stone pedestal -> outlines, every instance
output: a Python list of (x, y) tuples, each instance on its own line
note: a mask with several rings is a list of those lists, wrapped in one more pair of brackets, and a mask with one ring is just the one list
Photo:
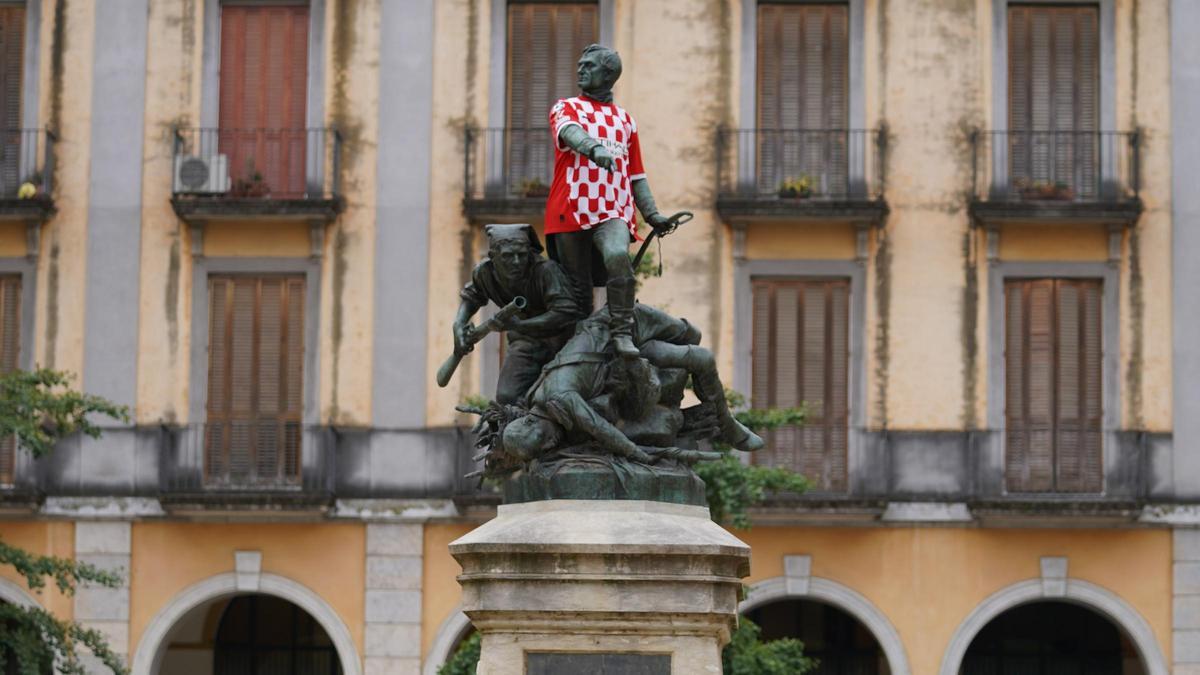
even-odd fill
[(710, 520), (707, 507), (632, 500), (552, 500), (499, 506), (498, 517), (452, 543), (449, 550), (462, 566), (463, 609), (483, 638), (478, 675), (588, 675), (601, 672), (635, 675), (721, 674), (720, 652), (735, 625), (742, 578), (749, 573), (749, 547)]

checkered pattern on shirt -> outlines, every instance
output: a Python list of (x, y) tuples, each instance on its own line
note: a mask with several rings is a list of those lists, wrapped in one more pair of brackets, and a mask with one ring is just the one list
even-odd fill
[[(623, 219), (634, 233), (634, 203), (630, 181), (644, 177), (637, 136), (636, 122), (625, 110), (614, 104), (601, 103), (580, 97), (559, 100), (552, 109), (550, 119), (557, 155), (555, 181), (565, 180), (568, 187), (564, 211), (573, 213), (581, 229), (585, 230), (605, 221), (615, 218)], [(602, 169), (587, 158), (561, 145), (559, 134), (562, 128), (574, 123), (606, 147), (615, 158), (614, 171)]]

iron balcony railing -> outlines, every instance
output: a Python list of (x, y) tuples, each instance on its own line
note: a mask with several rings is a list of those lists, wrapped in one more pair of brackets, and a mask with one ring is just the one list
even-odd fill
[(334, 486), (336, 434), (330, 427), (291, 422), (265, 421), (223, 421), (195, 424), (166, 431), (160, 463), (160, 490), (167, 495), (207, 494), (294, 493), (314, 495), (331, 494)]
[(37, 465), (33, 456), (29, 451), (18, 444), (14, 436), (0, 440), (0, 493), (27, 493), (37, 491), (38, 487)]
[(334, 128), (246, 129), (208, 128), (178, 128), (174, 135), (174, 171), (173, 194), (178, 195), (243, 199), (308, 200), (336, 199), (340, 194), (341, 134)]
[(719, 129), (717, 136), (717, 167), (719, 195), (723, 198), (767, 200), (875, 200), (883, 195), (887, 130), (847, 129)]
[(465, 129), (465, 194), (468, 199), (528, 199), (544, 201), (548, 195), (553, 173), (554, 153), (549, 127), (519, 128), (469, 128)]
[(996, 202), (1118, 203), (1137, 200), (1139, 193), (1140, 136), (1138, 132), (1090, 131), (977, 131), (971, 133), (974, 166), (973, 195), (977, 201)]
[[(52, 180), (54, 172), (54, 150), (55, 134), (47, 129), (0, 129), (0, 198), (48, 198), (52, 193)], [(29, 184), (33, 191), (22, 193), (21, 186)]]

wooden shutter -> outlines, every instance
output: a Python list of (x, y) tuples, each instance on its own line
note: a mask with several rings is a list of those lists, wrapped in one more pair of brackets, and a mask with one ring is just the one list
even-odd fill
[(768, 433), (768, 448), (754, 456), (756, 462), (774, 466), (784, 466), (803, 473), (817, 490), (831, 492), (846, 491), (848, 422), (849, 282), (844, 279), (797, 280), (779, 279), (757, 279), (753, 281), (752, 404), (758, 408), (806, 405), (809, 411), (808, 422), (802, 428), (786, 427)]
[(846, 4), (760, 4), (758, 9), (757, 62), (757, 109), (759, 190), (773, 193), (783, 180), (808, 175), (814, 180), (818, 194), (844, 194), (847, 189), (848, 99), (848, 36)]
[(298, 276), (214, 276), (209, 279), (210, 309), (209, 368), (205, 475), (210, 483), (265, 485), (296, 483), (300, 477), (300, 463), (303, 377), (305, 280)]
[(309, 9), (307, 5), (222, 5), (221, 10), (220, 98), (219, 104), (220, 128), (219, 151), (228, 156), (230, 177), (235, 181), (252, 178), (255, 171), (259, 172), (274, 197), (299, 197), (305, 193), (306, 101)]
[[(20, 350), (21, 284), (21, 275), (2, 275), (0, 279), (0, 373), (9, 373), (17, 368)], [(17, 458), (15, 438), (11, 436), (0, 439), (0, 485), (8, 485), (13, 483), (16, 477), (16, 462)]]
[(524, 2), (508, 4), (508, 37), (507, 122), (505, 143), (507, 156), (506, 184), (510, 190), (519, 190), (522, 183), (536, 179), (548, 186), (551, 180), (552, 164), (552, 146), (548, 139), (548, 119), (550, 110), (557, 99), (578, 95), (576, 64), (584, 48), (598, 41), (598, 11), (595, 3), (551, 3)]
[(22, 135), (20, 131), (21, 115), (25, 10), (23, 6), (0, 6), (0, 195), (14, 196), (22, 178), (21, 165)]
[(1102, 285), (1098, 280), (1035, 279), (1006, 281), (1006, 479), (1010, 492), (1099, 492), (1102, 488), (1102, 368), (1101, 319)]
[(1009, 8), (1009, 136), (1012, 177), (1014, 181), (1065, 183), (1081, 198), (1094, 197), (1097, 187), (1099, 64), (1098, 7), (1091, 6), (1017, 5)]

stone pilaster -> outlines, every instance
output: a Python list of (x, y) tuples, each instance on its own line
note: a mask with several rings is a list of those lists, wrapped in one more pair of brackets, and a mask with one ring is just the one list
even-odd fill
[(423, 524), (367, 524), (367, 541), (365, 601), (365, 675), (419, 675), (421, 664), (421, 621), (423, 546)]
[(1200, 529), (1176, 529), (1174, 533), (1173, 560), (1173, 655), (1175, 675), (1200, 675)]
[[(111, 588), (90, 584), (80, 584), (74, 598), (74, 618), (83, 626), (97, 630), (107, 637), (110, 648), (128, 662), (129, 638), (131, 527), (129, 522), (101, 521), (97, 522), (79, 521), (75, 528), (75, 559), (121, 575), (123, 581), (119, 587)], [(87, 665), (89, 673), (110, 673), (90, 656)]]

